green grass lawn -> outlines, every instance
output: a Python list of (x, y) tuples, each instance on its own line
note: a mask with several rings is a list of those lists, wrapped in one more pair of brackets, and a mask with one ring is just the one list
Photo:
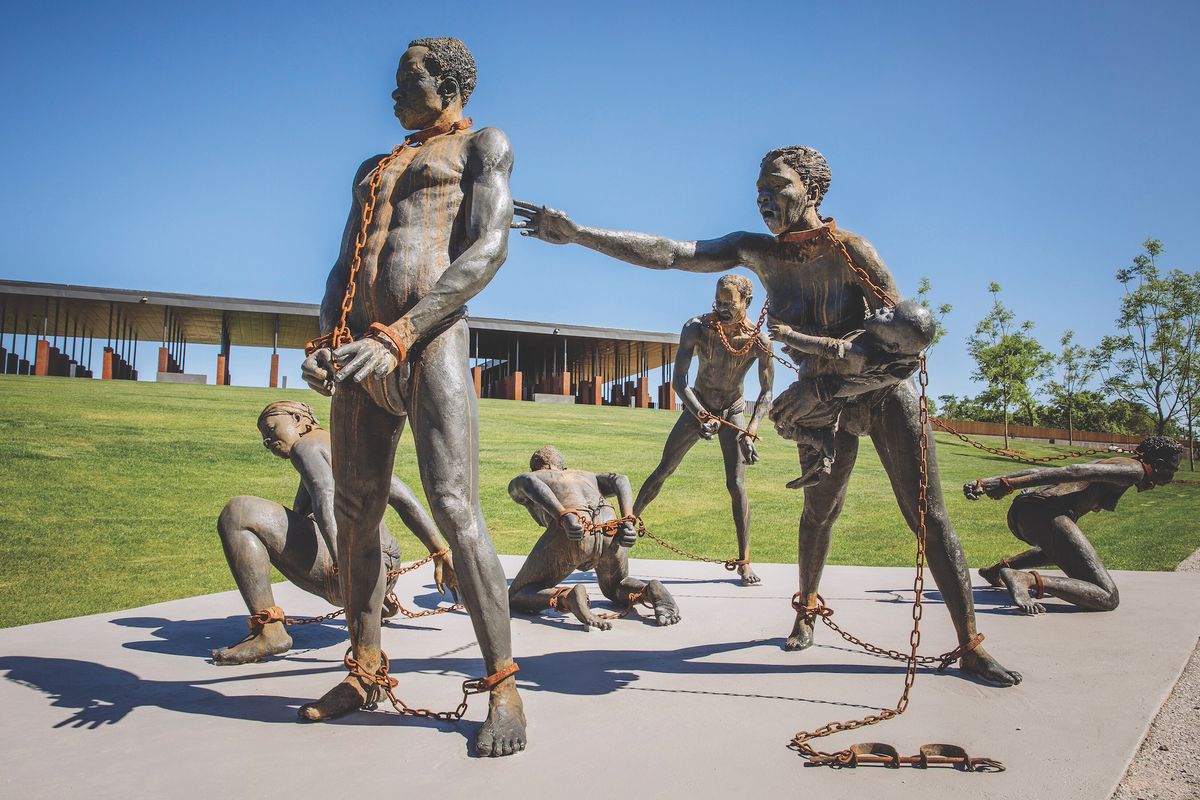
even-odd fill
[[(280, 390), (0, 376), (0, 561), (0, 627), (124, 608), (233, 588), (215, 532), (215, 519), (230, 496), (252, 494), (290, 504), (297, 486), (296, 472), (262, 448), (254, 422), (265, 403), (285, 397), (309, 401), (323, 422), (328, 419), (328, 400), (306, 390)], [(527, 468), (529, 454), (544, 443), (557, 445), (574, 468), (627, 473), (636, 488), (655, 466), (676, 414), (662, 411), (486, 401), (481, 401), (481, 481), (485, 516), (500, 553), (525, 554), (540, 533), (527, 514), (507, 497), (507, 481)], [(1082, 525), (1110, 568), (1167, 570), (1200, 546), (1200, 525), (1195, 514), (1200, 487), (1179, 485), (1126, 496), (1118, 513), (1089, 515)], [(686, 548), (721, 559), (736, 555), (718, 444), (700, 442), (644, 517), (651, 530)], [(835, 531), (832, 564), (911, 565), (914, 549), (870, 440), (864, 440), (845, 509)], [(984, 565), (1023, 549), (1003, 524), (1008, 502), (966, 502), (959, 488), (964, 481), (1020, 468), (940, 434), (937, 439), (944, 490), (971, 565)], [(748, 470), (755, 561), (793, 562), (802, 493), (783, 488), (797, 473), (795, 450), (766, 426), (759, 464)], [(410, 436), (404, 435), (397, 458), (397, 473), (406, 481), (418, 485)], [(411, 557), (420, 550), (389, 509), (388, 521)], [(649, 541), (641, 541), (633, 555), (650, 558), (674, 557)], [(1028, 444), (1030, 453), (1050, 454), (1057, 448)]]

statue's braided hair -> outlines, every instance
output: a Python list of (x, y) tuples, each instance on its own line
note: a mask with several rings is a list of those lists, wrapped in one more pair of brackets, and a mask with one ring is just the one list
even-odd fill
[(269, 403), (259, 415), (258, 420), (259, 426), (267, 417), (279, 415), (298, 415), (302, 421), (308, 422), (312, 428), (321, 427), (311, 407), (307, 404), (299, 401), (282, 400)]
[(1172, 470), (1178, 469), (1183, 453), (1183, 448), (1181, 444), (1172, 438), (1164, 436), (1151, 436), (1143, 440), (1135, 449), (1138, 459), (1149, 465), (1157, 473), (1162, 466)]

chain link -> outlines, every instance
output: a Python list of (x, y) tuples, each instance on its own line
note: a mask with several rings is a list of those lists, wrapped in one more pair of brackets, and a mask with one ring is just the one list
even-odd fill
[(362, 251), (368, 241), (368, 233), (378, 199), (378, 190), (384, 173), (408, 148), (421, 145), (430, 138), (468, 128), (472, 122), (470, 118), (464, 118), (451, 124), (427, 129), (409, 135), (375, 166), (368, 178), (368, 191), (360, 216), (360, 227), (355, 239), (352, 260), (348, 274), (345, 292), (341, 303), (339, 320), (331, 331), (307, 343), (305, 347), (306, 355), (322, 347), (329, 347), (335, 350), (354, 341), (348, 325), (348, 317), (352, 310), (357, 288), (357, 280), (362, 264)]
[(650, 539), (660, 546), (687, 559), (705, 563), (720, 564), (730, 571), (735, 571), (738, 567), (748, 565), (752, 562), (748, 559), (729, 559), (725, 560), (709, 558), (681, 549), (648, 530), (641, 518), (635, 518), (637, 526), (637, 536)]
[(989, 446), (960, 432), (944, 421), (935, 417), (930, 417), (931, 424), (936, 428), (952, 435), (973, 447), (988, 453), (1013, 460), (1029, 463), (1041, 463), (1057, 461), (1093, 455), (1110, 455), (1114, 453), (1123, 453), (1133, 455), (1137, 455), (1136, 451), (1124, 448), (1112, 447), (1108, 449), (1091, 449), (1075, 450), (1067, 453), (1053, 456), (1032, 456), (1016, 451)]
[[(797, 610), (807, 613), (811, 624), (817, 616), (846, 640), (874, 654), (907, 662), (903, 689), (894, 709), (889, 709), (854, 720), (830, 722), (814, 730), (801, 730), (794, 735), (789, 746), (816, 765), (847, 766), (856, 763), (858, 746), (834, 752), (822, 751), (813, 746), (812, 742), (831, 735), (877, 724), (900, 715), (907, 709), (919, 664), (941, 662), (941, 670), (976, 647), (982, 639), (981, 635), (939, 657), (923, 657), (918, 654), (921, 640), (920, 624), (923, 614), (923, 597), (929, 499), (929, 448), (928, 375), (925, 354), (919, 360), (918, 378), (919, 468), (915, 568), (913, 587), (912, 624), (908, 654), (871, 645), (844, 631), (830, 619), (832, 612), (818, 595), (818, 605), (812, 608), (802, 607)], [(896, 305), (891, 297), (871, 279), (869, 274), (855, 263), (846, 248), (829, 227), (825, 233), (841, 254), (848, 269), (869, 288), (878, 300), (888, 306)], [(793, 606), (799, 606), (799, 594), (793, 597)]]
[(410, 706), (397, 696), (394, 691), (399, 681), (389, 674), (389, 660), (386, 653), (380, 652), (381, 666), (373, 673), (366, 672), (348, 650), (343, 661), (350, 674), (364, 684), (367, 690), (367, 698), (363, 707), (372, 710), (377, 706), (379, 694), (384, 694), (398, 714), (449, 722), (460, 720), (467, 712), (469, 696), (488, 691), (503, 680), (520, 670), (515, 662), (485, 678), (464, 680), (462, 684), (462, 699), (454, 711), (436, 711)]
[[(332, 620), (345, 613), (345, 608), (338, 609), (317, 617), (293, 617), (285, 615), (282, 609), (276, 606), (272, 606), (248, 616), (248, 625), (252, 630), (273, 622), (281, 622), (289, 626), (299, 626), (320, 623)], [(417, 612), (410, 611), (401, 604), (394, 592), (389, 592), (386, 596), (387, 601), (391, 602), (401, 614), (410, 619), (415, 619), (455, 611), (465, 611), (464, 605), (440, 606), (434, 609)], [(448, 548), (444, 548), (413, 563), (386, 573), (388, 577), (399, 576), (417, 569), (450, 552)], [(335, 565), (334, 574), (338, 574)]]

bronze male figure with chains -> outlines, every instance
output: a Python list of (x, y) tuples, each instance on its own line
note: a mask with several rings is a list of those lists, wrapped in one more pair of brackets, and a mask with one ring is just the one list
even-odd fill
[(352, 207), (339, 257), (330, 274), (321, 310), (322, 337), (310, 344), (303, 368), (304, 379), (316, 390), (332, 396), (332, 441), (339, 566), (351, 637), (350, 675), (319, 700), (301, 707), (300, 718), (315, 721), (336, 717), (373, 702), (387, 683), (387, 661), (380, 644), (380, 616), (386, 580), (376, 532), (386, 505), (397, 443), (406, 420), (410, 418), (420, 476), (435, 521), (452, 546), (461, 595), (472, 621), (488, 675), (470, 690), (490, 692), (488, 714), (475, 743), (480, 755), (507, 756), (526, 747), (526, 722), (515, 682), (505, 578), (481, 513), (478, 482), (479, 456), (477, 406), (468, 364), (468, 332), (461, 307), (486, 286), (506, 259), (511, 197), (508, 184), (514, 159), (506, 136), (495, 127), (472, 131), (462, 111), (476, 83), (476, 66), (466, 46), (455, 38), (414, 40), (400, 59), (393, 95), (395, 114), (405, 128), (416, 131), (389, 155), (370, 157), (354, 179)]
[[(634, 514), (639, 517), (658, 495), (667, 479), (673, 474), (692, 447), (701, 440), (718, 439), (723, 456), (727, 489), (730, 495), (739, 556), (728, 564), (737, 567), (743, 586), (762, 582), (750, 566), (750, 508), (745, 485), (745, 466), (755, 464), (759, 458), (754, 444), (759, 426), (770, 408), (774, 372), (769, 340), (763, 332), (753, 330), (746, 320), (746, 313), (754, 292), (749, 278), (731, 274), (719, 278), (711, 313), (689, 319), (682, 329), (672, 377), (672, 387), (685, 407), (666, 441), (660, 463), (641, 486), (634, 504)], [(758, 367), (759, 393), (748, 424), (745, 420), (744, 378), (753, 365)], [(694, 385), (688, 386), (688, 373), (694, 358), (699, 361)]]
[[(681, 619), (677, 604), (660, 580), (644, 582), (629, 575), (628, 550), (637, 541), (631, 484), (626, 476), (614, 473), (598, 474), (566, 468), (561, 452), (549, 445), (536, 451), (530, 459), (530, 470), (511, 480), (508, 492), (545, 530), (509, 587), (509, 595), (512, 608), (532, 615), (551, 608), (571, 613), (588, 628), (610, 629), (610, 618), (593, 612), (583, 583), (568, 587), (557, 585), (576, 570), (595, 570), (601, 593), (626, 612), (638, 602), (652, 609), (658, 625), (673, 625)], [(616, 497), (620, 517), (608, 499)]]
[[(856, 234), (836, 228), (831, 219), (822, 219), (817, 210), (831, 180), (825, 157), (811, 147), (793, 146), (771, 151), (762, 159), (757, 183), (759, 212), (772, 235), (739, 231), (711, 240), (677, 241), (654, 235), (580, 226), (562, 212), (518, 202), (514, 226), (526, 234), (557, 244), (575, 243), (642, 267), (712, 273), (743, 266), (753, 270), (766, 290), (772, 322), (808, 335), (838, 338), (862, 328), (867, 312), (894, 305), (900, 299), (891, 273), (869, 242)], [(822, 607), (817, 592), (831, 542), (832, 528), (844, 504), (847, 484), (857, 456), (859, 435), (870, 435), (890, 478), (902, 514), (914, 532), (925, 531), (929, 567), (944, 598), (962, 649), (961, 668), (997, 685), (1013, 685), (1022, 677), (1003, 666), (978, 643), (970, 581), (962, 548), (945, 509), (931, 436), (923, 422), (918, 393), (911, 382), (902, 382), (853, 398), (842, 410), (835, 439), (837, 457), (828, 476), (807, 488), (799, 528), (799, 589), (795, 623), (785, 648), (798, 651), (812, 646), (815, 621)], [(847, 365), (820, 355), (804, 355), (807, 375), (836, 374)], [(922, 518), (918, 476), (926, 472), (928, 513)], [(771, 415), (779, 419), (789, 418), (787, 403), (776, 403)]]

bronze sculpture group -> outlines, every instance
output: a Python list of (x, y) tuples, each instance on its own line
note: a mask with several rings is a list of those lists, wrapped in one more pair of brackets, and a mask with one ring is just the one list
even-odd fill
[[(744, 468), (757, 462), (756, 433), (768, 413), (779, 434), (797, 443), (804, 504), (798, 527), (799, 587), (787, 650), (809, 649), (823, 606), (817, 591), (862, 435), (871, 436), (906, 521), (919, 538), (956, 630), (959, 647), (946, 656), (986, 682), (1006, 687), (1022, 680), (979, 645), (967, 560), (946, 511), (922, 396), (911, 380), (933, 335), (933, 319), (921, 305), (901, 299), (890, 271), (868, 241), (818, 213), (832, 176), (823, 155), (810, 147), (783, 147), (763, 157), (757, 181), (758, 210), (770, 234), (735, 232), (714, 239), (687, 241), (579, 225), (561, 211), (511, 199), (508, 184), (514, 158), (504, 133), (492, 127), (473, 130), (463, 111), (475, 84), (475, 64), (457, 39), (418, 39), (402, 55), (396, 77), (395, 115), (411, 134), (393, 152), (365, 160), (353, 180), (350, 218), (321, 304), (321, 336), (309, 344), (302, 374), (312, 388), (333, 398), (329, 435), (302, 404), (271, 404), (259, 420), (266, 447), (295, 465), (302, 482), (293, 510), (252, 498), (235, 498), (221, 516), (220, 533), (231, 568), (252, 615), (274, 606), (267, 575), (271, 563), (304, 589), (346, 606), (350, 643), (347, 677), (299, 712), (306, 721), (328, 720), (375, 702), (394, 685), (380, 639), (381, 619), (394, 610), (385, 600), (398, 549), (381, 520), (389, 502), (438, 562), (438, 583), (458, 587), (489, 673), (463, 690), (489, 692), (489, 710), (475, 744), (480, 755), (503, 756), (525, 749), (526, 725), (510, 643), (510, 608), (530, 615), (557, 608), (593, 630), (612, 625), (592, 609), (583, 585), (560, 586), (573, 571), (595, 569), (601, 592), (621, 610), (645, 604), (661, 626), (680, 621), (680, 608), (661, 582), (630, 577), (628, 557), (641, 517), (689, 450), (702, 439), (720, 442), (738, 547), (737, 568), (744, 586), (760, 582), (750, 565), (750, 515)], [(523, 234), (554, 244), (574, 243), (640, 267), (716, 273), (743, 266), (756, 274), (767, 293), (759, 326), (746, 322), (753, 285), (738, 274), (720, 277), (711, 313), (688, 320), (681, 333), (673, 384), (683, 406), (658, 465), (634, 497), (627, 476), (567, 469), (558, 450), (544, 446), (508, 490), (545, 531), (508, 588), (480, 508), (478, 414), (468, 362), (465, 304), (486, 286), (506, 259), (509, 224)], [(1138, 456), (1063, 469), (1020, 472), (967, 485), (967, 497), (994, 496), (1032, 486), (1014, 502), (1009, 525), (1032, 549), (981, 572), (991, 583), (1006, 586), (1022, 611), (1039, 612), (1038, 597), (1053, 595), (1091, 610), (1116, 607), (1116, 587), (1073, 521), (1083, 512), (1112, 507), (1126, 487), (1149, 488), (1171, 480), (1180, 458), (1167, 444), (1150, 440)], [(279, 613), (265, 615), (244, 640), (213, 653), (216, 663), (242, 663), (285, 651), (291, 646)], [(392, 473), (397, 440), (410, 419), (417, 463), (432, 520)], [(773, 365), (776, 360), (797, 368), (797, 381), (772, 401)], [(743, 379), (756, 366), (759, 396), (746, 420)], [(1049, 563), (1061, 566), (1068, 578), (1046, 578), (1028, 568)], [(686, 381), (693, 358), (699, 361), (694, 385)]]

